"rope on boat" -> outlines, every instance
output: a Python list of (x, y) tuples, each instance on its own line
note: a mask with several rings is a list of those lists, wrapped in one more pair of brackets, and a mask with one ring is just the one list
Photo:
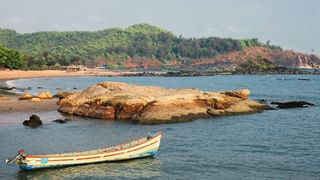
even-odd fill
[(17, 164), (26, 157), (27, 153), (26, 155), (26, 152), (22, 149), (18, 151), (18, 153), (15, 157), (6, 159), (5, 161), (7, 164), (11, 164), (15, 163)]

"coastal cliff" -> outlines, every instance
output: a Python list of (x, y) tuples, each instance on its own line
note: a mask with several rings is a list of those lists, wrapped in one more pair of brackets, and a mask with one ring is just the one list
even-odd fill
[(153, 86), (141, 86), (115, 82), (105, 82), (91, 86), (85, 90), (68, 96), (58, 101), (59, 111), (65, 113), (82, 116), (114, 120), (124, 120), (144, 124), (170, 123), (188, 121), (201, 118), (206, 118), (212, 116), (232, 115), (258, 112), (262, 110), (269, 109), (269, 106), (247, 99), (250, 93), (247, 89), (237, 91), (217, 92), (204, 92), (197, 89), (170, 89)]

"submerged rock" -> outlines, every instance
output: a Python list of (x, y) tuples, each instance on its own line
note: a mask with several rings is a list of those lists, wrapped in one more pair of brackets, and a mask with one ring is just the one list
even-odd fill
[(197, 89), (170, 89), (152, 86), (144, 86), (132, 85), (124, 83), (114, 82), (105, 82), (94, 85), (83, 91), (72, 94), (58, 101), (59, 111), (70, 114), (104, 119), (121, 120), (126, 120), (134, 122), (147, 124), (179, 122), (202, 118), (206, 118), (210, 116), (217, 116), (248, 113), (258, 112), (265, 109), (270, 109), (269, 106), (248, 99), (249, 90), (232, 91), (224, 92), (204, 92)]
[(52, 121), (58, 123), (63, 124), (69, 121), (71, 121), (71, 119), (67, 118), (63, 119), (57, 119)]
[(289, 101), (287, 102), (272, 102), (270, 103), (278, 106), (276, 107), (280, 109), (293, 108), (300, 108), (305, 107), (314, 106), (314, 104), (309, 102), (303, 101)]
[(52, 121), (58, 123), (62, 124), (66, 123), (66, 121), (62, 119), (57, 119), (55, 120)]
[(23, 125), (32, 127), (34, 128), (42, 125), (42, 121), (40, 119), (37, 115), (34, 114), (30, 116), (29, 120), (25, 120), (23, 123)]

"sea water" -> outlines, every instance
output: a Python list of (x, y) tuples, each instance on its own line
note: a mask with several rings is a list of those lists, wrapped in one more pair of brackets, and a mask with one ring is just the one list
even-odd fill
[[(87, 77), (43, 78), (15, 80), (8, 83), (12, 86), (23, 88), (31, 87), (31, 92), (35, 94), (44, 90), (49, 90), (55, 93), (62, 90), (76, 91), (84, 89), (90, 85), (105, 81), (116, 81), (144, 85), (153, 85), (171, 88), (196, 88), (206, 91), (214, 91), (233, 90), (247, 88), (251, 91), (250, 99), (264, 99), (268, 101), (279, 101), (302, 100), (312, 102), (315, 106), (307, 108), (287, 109), (267, 111), (255, 114), (202, 119), (184, 123), (153, 125), (143, 125), (78, 117), (72, 117), (74, 121), (64, 124), (58, 124), (49, 122), (38, 128), (32, 129), (19, 124), (0, 125), (0, 179), (60, 179), (90, 179), (94, 178), (109, 179), (124, 179), (128, 178), (143, 179), (320, 179), (320, 76), (302, 75), (237, 75), (235, 76), (186, 77)], [(33, 154), (46, 153), (57, 153), (92, 149), (114, 145), (144, 136), (149, 132), (163, 131), (164, 135), (158, 157), (110, 163), (104, 163), (28, 172), (20, 170), (14, 166), (9, 166), (4, 163), (6, 158), (15, 155), (18, 150), (23, 148), (28, 152)], [(41, 114), (42, 118), (63, 116), (54, 111)]]

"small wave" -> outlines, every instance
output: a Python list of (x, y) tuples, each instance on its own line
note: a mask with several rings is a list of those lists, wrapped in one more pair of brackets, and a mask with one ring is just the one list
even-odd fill
[(9, 80), (5, 81), (5, 84), (9, 87), (15, 87), (16, 84), (13, 82), (16, 80)]

